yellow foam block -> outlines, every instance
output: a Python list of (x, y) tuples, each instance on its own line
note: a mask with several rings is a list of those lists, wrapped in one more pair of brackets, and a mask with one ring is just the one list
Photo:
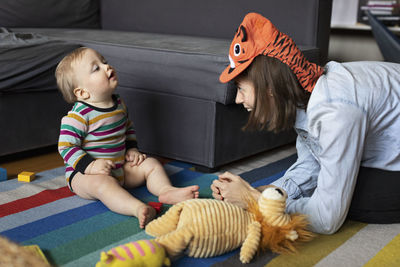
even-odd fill
[(33, 172), (29, 172), (23, 171), (25, 172), (21, 172), (18, 176), (18, 181), (26, 182), (30, 182), (34, 180), (35, 178), (35, 173)]
[(26, 245), (28, 246), (24, 246), (24, 248), (32, 252), (43, 259), (48, 265), (49, 263), (47, 259), (42, 251), (38, 245)]

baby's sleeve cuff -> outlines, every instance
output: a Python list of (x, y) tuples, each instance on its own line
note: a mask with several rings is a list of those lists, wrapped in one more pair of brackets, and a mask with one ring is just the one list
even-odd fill
[(94, 158), (88, 154), (86, 154), (77, 164), (75, 169), (83, 174), (84, 174), (87, 167), (90, 163), (94, 161)]

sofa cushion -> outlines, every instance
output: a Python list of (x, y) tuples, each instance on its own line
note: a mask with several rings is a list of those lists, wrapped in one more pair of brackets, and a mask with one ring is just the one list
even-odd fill
[(47, 37), (38, 34), (26, 33), (13, 33), (4, 28), (0, 28), (0, 64), (3, 66), (0, 69), (0, 94), (5, 94), (38, 91), (57, 90), (57, 87), (54, 75), (55, 69), (58, 63), (64, 55), (78, 47), (79, 45), (58, 40), (51, 40)]
[(28, 0), (1, 0), (0, 9), (0, 27), (51, 27), (74, 28), (100, 28), (100, 4), (99, 0), (42, 0), (38, 1)]
[[(218, 78), (223, 69), (229, 64), (228, 55), (230, 40), (226, 39), (145, 33), (97, 30), (29, 29), (29, 31), (34, 31), (56, 39), (66, 40), (96, 49), (116, 68), (120, 86), (148, 90), (177, 95), (215, 101), (224, 104), (233, 104), (237, 89), (229, 84), (221, 84)], [(302, 47), (310, 60), (318, 60), (318, 49)], [(27, 31), (28, 29), (18, 29)]]

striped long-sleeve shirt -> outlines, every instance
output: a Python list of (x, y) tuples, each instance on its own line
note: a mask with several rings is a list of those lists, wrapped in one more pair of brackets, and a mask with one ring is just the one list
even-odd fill
[(78, 172), (84, 173), (86, 168), (93, 160), (101, 158), (111, 160), (115, 163), (116, 168), (112, 170), (112, 175), (119, 180), (123, 179), (123, 166), (126, 148), (136, 147), (136, 137), (132, 123), (128, 118), (127, 109), (121, 98), (117, 95), (113, 95), (114, 106), (110, 108), (98, 108), (83, 102), (76, 102), (71, 110), (67, 115), (62, 118), (58, 147), (60, 154), (64, 160), (66, 167), (66, 178), (69, 183), (71, 177)]

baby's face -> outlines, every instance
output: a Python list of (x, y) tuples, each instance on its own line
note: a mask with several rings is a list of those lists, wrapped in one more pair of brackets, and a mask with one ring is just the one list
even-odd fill
[(118, 81), (115, 70), (111, 67), (101, 55), (92, 49), (87, 49), (82, 56), (82, 58), (74, 63), (74, 70), (76, 79), (77, 87), (83, 88), (89, 92), (91, 101), (103, 101), (109, 99), (112, 95), (115, 89), (118, 84)]

